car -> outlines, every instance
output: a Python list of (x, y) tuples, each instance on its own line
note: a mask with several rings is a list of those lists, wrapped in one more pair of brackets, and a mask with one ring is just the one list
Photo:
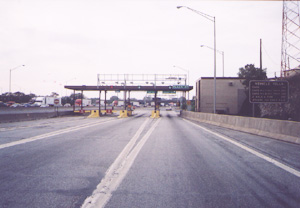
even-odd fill
[(171, 111), (172, 109), (171, 105), (170, 107), (169, 105), (166, 109), (166, 111)]
[(9, 107), (15, 103), (14, 101), (9, 101), (5, 104)]
[(32, 105), (28, 103), (26, 103), (22, 105), (24, 106), (22, 107), (32, 107)]
[(8, 107), (5, 103), (1, 102), (0, 103), (0, 107)]
[(13, 108), (17, 107), (21, 107), (21, 104), (17, 103), (12, 104), (10, 107), (14, 107)]

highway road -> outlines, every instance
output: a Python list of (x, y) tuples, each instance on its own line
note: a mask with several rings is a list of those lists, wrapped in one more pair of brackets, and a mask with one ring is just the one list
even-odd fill
[(223, 207), (300, 207), (300, 145), (293, 144), (201, 123), (192, 122), (179, 117), (177, 111), (161, 111), (162, 116), (158, 119), (150, 119), (150, 110), (136, 110), (133, 117), (119, 119), (115, 117), (88, 118), (77, 116), (0, 124), (0, 208), (48, 208), (59, 207), (63, 208), (80, 207), (87, 208), (92, 207), (121, 208), (192, 207), (198, 208)]

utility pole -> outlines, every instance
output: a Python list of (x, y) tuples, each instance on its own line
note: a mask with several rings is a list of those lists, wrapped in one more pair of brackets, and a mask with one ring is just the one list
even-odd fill
[(262, 39), (260, 39), (260, 70), (262, 70)]

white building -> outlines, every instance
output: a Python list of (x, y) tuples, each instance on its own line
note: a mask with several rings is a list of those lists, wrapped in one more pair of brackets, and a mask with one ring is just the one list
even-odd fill
[(295, 68), (290, 70), (283, 71), (283, 76), (286, 77), (294, 76), (295, 75), (300, 74), (300, 65)]

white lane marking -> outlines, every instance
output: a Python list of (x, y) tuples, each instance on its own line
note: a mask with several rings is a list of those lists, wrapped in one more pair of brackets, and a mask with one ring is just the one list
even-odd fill
[(77, 126), (64, 129), (40, 135), (32, 137), (25, 139), (20, 140), (8, 143), (2, 144), (0, 145), (0, 149), (2, 149), (18, 145), (43, 139), (53, 136), (56, 136), (62, 134), (67, 133), (78, 130), (95, 126), (101, 124), (107, 123), (113, 121), (118, 121), (115, 119), (109, 119), (111, 120), (103, 121), (98, 121), (93, 123), (89, 123)]
[(284, 164), (278, 161), (252, 149), (233, 140), (218, 133), (212, 131), (206, 128), (196, 124), (192, 122), (185, 119), (183, 119), (183, 120), (192, 124), (212, 134), (237, 146), (267, 161), (284, 170), (298, 177), (300, 177), (300, 171), (299, 171)]
[(112, 196), (112, 192), (116, 190), (123, 180), (134, 162), (138, 154), (158, 124), (161, 119), (160, 118), (156, 121), (139, 142), (133, 149), (133, 147), (147, 123), (149, 119), (149, 117), (141, 126), (134, 136), (126, 146), (123, 150), (118, 157), (110, 167), (103, 178), (94, 191), (91, 196), (86, 199), (81, 208), (101, 208), (105, 206)]

